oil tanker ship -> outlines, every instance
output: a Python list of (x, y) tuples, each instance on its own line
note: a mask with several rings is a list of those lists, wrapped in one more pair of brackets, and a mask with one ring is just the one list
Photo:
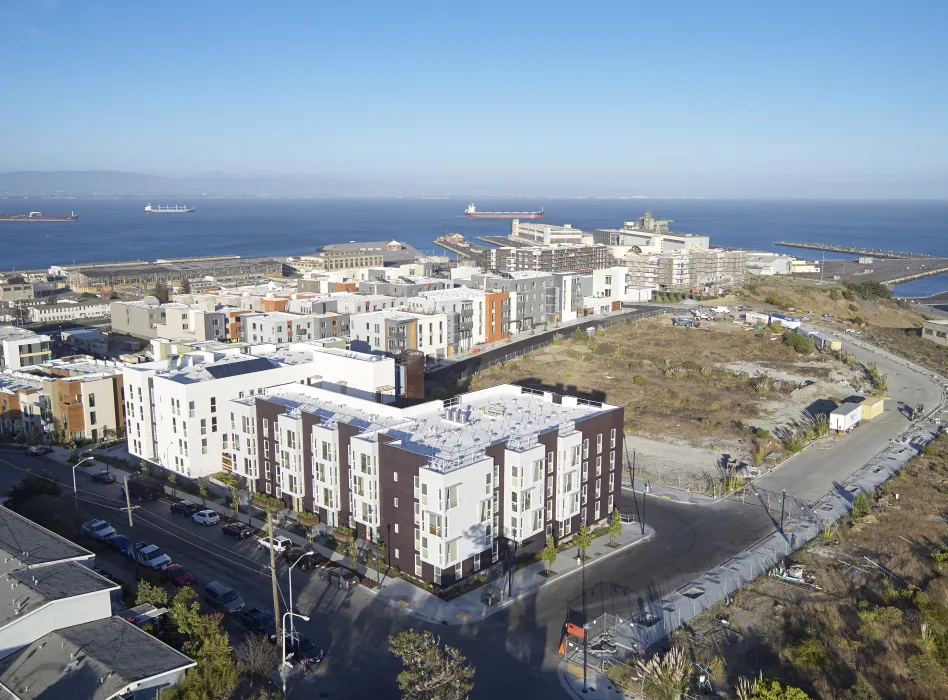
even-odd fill
[(154, 206), (149, 203), (144, 209), (144, 213), (191, 213), (195, 211), (194, 207), (180, 206), (162, 206), (158, 205)]
[(8, 221), (21, 222), (72, 222), (78, 220), (78, 216), (73, 211), (68, 215), (44, 215), (40, 212), (30, 212), (27, 214), (4, 214), (0, 213), (0, 222)]
[(542, 208), (536, 212), (478, 212), (472, 202), (464, 211), (466, 218), (487, 218), (532, 219), (539, 219), (544, 218), (544, 212)]

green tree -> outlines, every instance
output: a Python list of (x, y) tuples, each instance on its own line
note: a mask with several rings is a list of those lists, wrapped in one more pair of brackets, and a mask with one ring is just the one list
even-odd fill
[(622, 521), (618, 509), (614, 509), (610, 521), (608, 528), (608, 533), (610, 536), (612, 544), (615, 546), (617, 537), (621, 535), (622, 531)]
[(57, 480), (33, 474), (29, 474), (7, 492), (8, 499), (5, 504), (8, 508), (15, 510), (37, 496), (46, 495), (56, 498), (60, 497), (62, 490)]
[(856, 681), (844, 694), (842, 700), (880, 700), (879, 695), (863, 676), (859, 676)]
[(558, 552), (552, 536), (547, 536), (546, 540), (546, 544), (540, 555), (542, 560), (546, 565), (547, 572), (551, 572), (556, 560)]
[(867, 497), (865, 493), (861, 492), (856, 494), (852, 503), (852, 515), (853, 519), (859, 519), (869, 514), (870, 510), (870, 505)]
[(169, 471), (167, 474), (167, 483), (171, 486), (172, 490), (172, 495), (176, 498), (176, 491), (177, 475), (175, 472)]
[(169, 695), (162, 694), (164, 698), (170, 697), (176, 700), (222, 700), (231, 696), (239, 680), (228, 635), (220, 628), (221, 615), (202, 615), (197, 635), (184, 645), (184, 651), (198, 664), (187, 671), (185, 676)]
[(157, 607), (167, 606), (168, 598), (167, 592), (164, 588), (152, 584), (144, 580), (138, 581), (136, 597), (136, 605), (151, 604)]
[(167, 303), (169, 300), (169, 293), (167, 287), (160, 281), (155, 283), (154, 287), (150, 290), (150, 295), (155, 297), (162, 303)]
[(200, 606), (195, 591), (189, 586), (182, 586), (172, 600), (169, 610), (169, 614), (180, 634), (193, 638), (200, 628), (201, 620)]
[(574, 543), (580, 552), (580, 556), (585, 557), (585, 552), (588, 550), (592, 543), (592, 538), (589, 532), (587, 525), (583, 522), (574, 540)]
[(466, 663), (466, 659), (455, 647), (440, 645), (440, 638), (427, 631), (419, 633), (413, 630), (407, 630), (389, 638), (389, 651), (401, 660), (403, 667), (397, 678), (403, 698), (414, 700), (466, 700), (473, 689), (474, 668)]
[(801, 690), (797, 688), (788, 686), (783, 686), (776, 680), (759, 682), (753, 695), (751, 696), (752, 700), (811, 700), (809, 696)]
[(200, 478), (198, 480), (198, 492), (202, 500), (202, 504), (206, 505), (207, 498), (208, 494), (208, 489), (204, 480)]
[(191, 287), (190, 282), (186, 277), (181, 284), (181, 293), (186, 294), (191, 294)]

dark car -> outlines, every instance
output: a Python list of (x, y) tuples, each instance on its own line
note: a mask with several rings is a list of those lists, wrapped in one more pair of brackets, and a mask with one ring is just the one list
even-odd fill
[(236, 522), (225, 525), (220, 531), (224, 534), (233, 537), (238, 540), (241, 540), (253, 536), (256, 532), (254, 528), (245, 523), (240, 522)]
[(298, 634), (294, 637), (287, 634), (286, 643), (286, 649), (288, 658), (292, 650), (292, 655), (289, 659), (292, 663), (304, 666), (309, 666), (317, 664), (324, 658), (325, 652), (308, 638)]
[(284, 552), (283, 555), (288, 565), (296, 564), (296, 568), (305, 571), (312, 569), (322, 564), (327, 561), (325, 557), (319, 554), (298, 546), (292, 547)]
[(108, 470), (103, 470), (92, 475), (92, 479), (97, 482), (105, 484), (113, 483), (117, 481), (116, 475), (112, 472)]
[(330, 569), (322, 568), (318, 570), (319, 579), (328, 580), (331, 585), (335, 585), (344, 590), (350, 589), (358, 583), (357, 577), (350, 571), (344, 568), (339, 567)]
[(26, 449), (25, 454), (32, 456), (39, 456), (49, 454), (53, 452), (53, 450), (50, 446), (39, 445), (37, 446), (32, 446)]
[(181, 501), (172, 504), (170, 507), (171, 512), (175, 514), (179, 514), (185, 517), (190, 517), (194, 514), (202, 510), (203, 506), (187, 501)]
[(253, 609), (241, 611), (239, 619), (242, 625), (249, 631), (254, 634), (260, 634), (265, 635), (272, 641), (276, 639), (276, 622), (273, 614), (256, 608), (251, 608)]
[(123, 535), (113, 535), (105, 540), (105, 544), (113, 550), (121, 554), (127, 555), (132, 545), (132, 540)]
[(193, 582), (194, 577), (189, 571), (179, 564), (171, 564), (164, 569), (165, 573), (169, 581), (177, 586), (181, 586), (189, 584)]

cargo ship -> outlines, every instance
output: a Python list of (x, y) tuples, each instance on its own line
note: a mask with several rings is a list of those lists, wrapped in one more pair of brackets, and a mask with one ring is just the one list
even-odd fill
[(27, 214), (4, 214), (0, 213), (0, 222), (5, 221), (30, 222), (72, 222), (78, 220), (78, 216), (73, 211), (68, 215), (44, 215), (40, 212), (30, 212)]
[(195, 211), (194, 207), (180, 206), (152, 206), (149, 202), (144, 209), (144, 213), (191, 213)]
[(464, 211), (466, 218), (493, 218), (526, 219), (539, 219), (544, 218), (544, 212), (542, 208), (536, 212), (478, 212), (472, 202)]

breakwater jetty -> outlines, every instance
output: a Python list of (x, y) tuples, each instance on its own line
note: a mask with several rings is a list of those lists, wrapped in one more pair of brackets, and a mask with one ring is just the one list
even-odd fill
[(830, 244), (807, 242), (777, 241), (775, 245), (786, 247), (791, 247), (864, 256), (869, 256), (881, 258), (903, 259), (910, 258), (928, 258), (933, 256), (915, 253), (886, 250)]

